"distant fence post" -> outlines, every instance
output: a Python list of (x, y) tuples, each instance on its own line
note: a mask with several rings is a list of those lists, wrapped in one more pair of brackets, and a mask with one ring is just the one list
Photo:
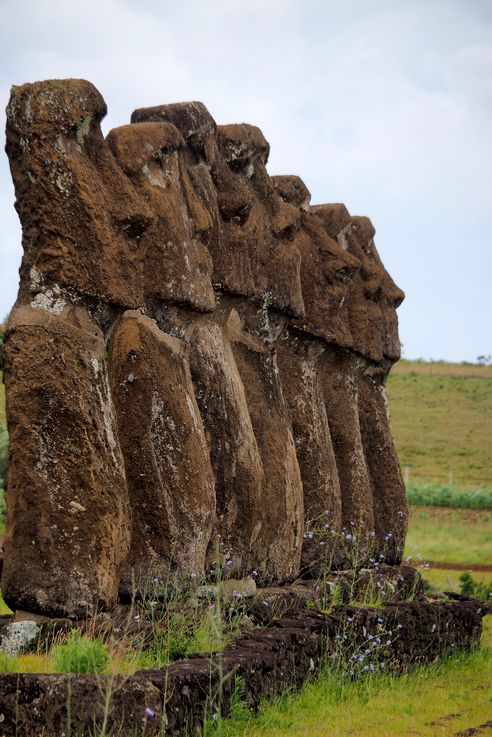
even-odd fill
[(454, 484), (453, 483), (453, 474), (452, 470), (449, 470), (448, 483), (450, 485)]
[(404, 480), (405, 484), (408, 484), (410, 481), (410, 466), (406, 465), (404, 471)]

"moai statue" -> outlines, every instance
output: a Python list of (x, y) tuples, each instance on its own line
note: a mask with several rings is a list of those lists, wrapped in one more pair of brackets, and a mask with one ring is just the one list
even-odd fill
[[(344, 380), (335, 385), (329, 367), (325, 373), (325, 386), (329, 397), (340, 397), (340, 385), (350, 386), (353, 435), (347, 443), (347, 426), (338, 426), (341, 414), (334, 411), (332, 428), (337, 424), (340, 441), (339, 468), (347, 468), (347, 453), (353, 452), (353, 438), (359, 461), (353, 471), (352, 486), (364, 490), (363, 498), (367, 500), (366, 490), (370, 489), (372, 501), (372, 521), (367, 501), (361, 512), (361, 517), (375, 534), (373, 549), (390, 565), (401, 563), (408, 516), (405, 489), (390, 429), (385, 392), (385, 384), (390, 367), (400, 356), (396, 311), (405, 295), (394, 283), (382, 264), (374, 244), (374, 229), (367, 217), (351, 217), (343, 205), (324, 205), (313, 208), (328, 232), (349, 253), (359, 259), (361, 268), (351, 284), (347, 302), (353, 347), (349, 357), (343, 356), (342, 360)], [(354, 512), (347, 510), (345, 524), (350, 524), (349, 515), (357, 516), (358, 507)]]
[(302, 476), (306, 525), (302, 561), (303, 574), (320, 575), (328, 569), (345, 564), (340, 545), (342, 526), (342, 493), (326, 408), (320, 370), (324, 355), (332, 344), (351, 345), (346, 299), (349, 284), (360, 267), (360, 262), (343, 249), (328, 236), (319, 218), (310, 211), (310, 194), (303, 182), (297, 176), (276, 176), (271, 179), (281, 199), (299, 208), (301, 225), (294, 241), (301, 255), (301, 281), (305, 307), (305, 317), (291, 320), (288, 329), (278, 344), (279, 364), (283, 390), (289, 405), (297, 454)]
[(195, 189), (211, 217), (212, 227), (206, 240), (213, 262), (213, 279), (218, 299), (213, 321), (199, 320), (189, 331), (191, 366), (198, 401), (209, 441), (215, 476), (217, 503), (217, 536), (231, 564), (229, 571), (238, 575), (256, 570), (260, 582), (279, 582), (293, 579), (298, 574), (302, 526), (302, 497), (300, 477), (289, 421), (276, 369), (275, 339), (286, 323), (281, 310), (294, 309), (296, 314), (303, 310), (299, 279), (299, 256), (291, 241), (297, 213), (277, 198), (265, 169), (268, 145), (258, 129), (248, 126), (224, 126), (218, 128), (201, 103), (185, 103), (135, 111), (132, 122), (166, 121), (174, 123), (187, 141), (187, 168)]
[(16, 205), (23, 227), (23, 256), (19, 297), (10, 316), (4, 348), (7, 418), (10, 434), (10, 456), (7, 500), (8, 516), (2, 586), (3, 595), (9, 606), (54, 615), (82, 616), (115, 604), (121, 569), (129, 547), (130, 512), (124, 470), (108, 380), (105, 329), (120, 305), (135, 306), (141, 299), (141, 270), (138, 258), (138, 238), (152, 220), (152, 213), (137, 195), (106, 148), (99, 126), (107, 107), (96, 89), (86, 81), (71, 80), (29, 84), (13, 88), (7, 111), (7, 149), (16, 190)]
[(18, 299), (10, 318), (5, 344), (5, 377), (11, 453), (7, 502), (8, 516), (2, 591), (10, 607), (75, 618), (113, 607), (119, 593), (124, 600), (143, 594), (154, 580), (191, 579), (219, 563), (226, 576), (256, 575), (259, 583), (282, 583), (355, 562), (342, 544), (314, 548), (304, 526), (329, 525), (337, 542), (358, 533), (359, 551), (367, 555), (375, 537), (392, 563), (400, 560), (406, 523), (404, 489), (389, 430), (384, 397), (385, 377), (399, 350), (395, 309), (403, 297), (383, 268), (374, 246), (372, 225), (366, 219), (351, 218), (343, 206), (309, 206), (309, 193), (298, 177), (269, 177), (265, 168), (270, 148), (258, 128), (246, 125), (218, 126), (201, 103), (184, 103), (134, 111), (131, 124), (112, 130), (105, 141), (99, 127), (107, 106), (92, 84), (81, 80), (53, 81), (13, 88), (7, 114), (7, 144), (23, 231), (24, 253)]
[[(131, 181), (146, 164), (150, 179), (158, 180), (159, 161), (174, 166), (173, 152), (184, 144), (177, 130), (151, 131), (144, 142), (152, 149), (147, 161), (137, 141), (127, 140), (121, 169), (98, 127), (106, 106), (90, 83), (71, 81), (26, 86), (13, 92), (8, 143), (23, 228), (25, 253), (18, 306), (13, 312), (5, 348), (12, 454), (6, 558), (2, 587), (11, 606), (74, 616), (114, 605), (120, 579), (124, 596), (137, 594), (153, 575), (184, 575), (203, 570), (214, 518), (213, 476), (202, 422), (194, 395), (186, 343), (162, 332), (147, 314), (154, 300), (174, 298), (184, 301), (187, 288), (193, 308), (211, 310), (214, 303), (208, 251), (184, 235), (190, 214), (178, 209), (171, 228), (171, 216), (157, 207), (151, 187), (134, 187)], [(32, 345), (39, 362), (39, 420), (24, 422), (17, 416), (34, 381), (26, 379)], [(182, 195), (178, 181), (165, 203), (178, 208)], [(43, 349), (36, 348), (32, 332), (38, 332)], [(33, 518), (20, 510), (33, 506)], [(55, 373), (52, 369), (53, 356), (60, 363)], [(169, 268), (181, 258), (180, 270)], [(22, 448), (33, 446), (28, 459)], [(163, 181), (167, 187), (176, 170)]]

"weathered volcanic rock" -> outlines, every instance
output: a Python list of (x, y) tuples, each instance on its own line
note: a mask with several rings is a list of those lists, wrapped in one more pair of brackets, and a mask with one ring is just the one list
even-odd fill
[(312, 212), (309, 205), (310, 193), (300, 178), (293, 176), (276, 176), (271, 178), (277, 192), (283, 201), (299, 208), (299, 228), (295, 235), (294, 243), (301, 257), (300, 274), (305, 313), (301, 318), (292, 321), (296, 327), (309, 335), (319, 337), (330, 343), (335, 343), (340, 346), (351, 347), (352, 337), (349, 322), (347, 297), (352, 288), (352, 281), (362, 266), (360, 260), (351, 254), (329, 235), (322, 219), (316, 213), (319, 208), (314, 207)]
[(266, 167), (270, 147), (259, 129), (250, 125), (218, 125), (201, 102), (189, 102), (136, 110), (130, 124), (115, 129), (104, 139), (99, 125), (107, 107), (97, 89), (84, 80), (54, 80), (14, 87), (7, 111), (7, 146), (23, 230), (21, 285), (5, 348), (9, 432), (12, 438), (4, 585), (9, 602), (30, 611), (76, 617), (113, 604), (121, 575), (123, 596), (142, 593), (150, 579), (205, 573), (219, 556), (229, 575), (241, 578), (256, 570), (262, 583), (291, 582), (300, 572), (321, 575), (329, 568), (358, 563), (378, 545), (394, 563), (400, 560), (406, 526), (405, 492), (389, 429), (384, 394), (387, 372), (399, 355), (396, 309), (404, 296), (385, 271), (374, 245), (374, 228), (368, 219), (352, 217), (343, 205), (310, 206), (310, 193), (298, 176), (269, 177)]
[(404, 484), (390, 429), (385, 392), (385, 383), (391, 364), (399, 358), (400, 352), (397, 324), (396, 309), (405, 296), (395, 284), (382, 264), (374, 244), (374, 228), (368, 218), (351, 217), (342, 205), (325, 205), (315, 208), (315, 213), (323, 222), (329, 233), (360, 262), (361, 268), (350, 283), (347, 300), (350, 329), (354, 350), (366, 358), (358, 360), (359, 369), (355, 376), (361, 438), (372, 490), (376, 548), (379, 553), (387, 556), (387, 562), (396, 564), (401, 561), (407, 525), (408, 511)]
[(122, 591), (126, 596), (131, 595), (133, 586), (140, 591), (150, 584), (153, 577), (168, 577), (172, 574), (185, 578), (203, 571), (215, 513), (215, 499), (213, 475), (200, 413), (195, 399), (188, 359), (188, 350), (185, 343), (159, 330), (155, 322), (137, 311), (127, 311), (116, 325), (112, 334), (109, 359), (111, 386), (117, 414), (133, 520), (131, 549), (122, 580)]
[(323, 571), (330, 569), (339, 544), (339, 536), (332, 533), (341, 531), (342, 503), (339, 478), (326, 411), (319, 371), (320, 358), (326, 349), (326, 344), (295, 330), (290, 330), (277, 342), (277, 357), (283, 393), (289, 412), (296, 452), (302, 480), (305, 529), (302, 556), (302, 575), (323, 575)]
[(261, 500), (262, 522), (261, 534), (258, 540), (259, 556), (258, 572), (261, 583), (293, 581), (299, 573), (304, 524), (302, 482), (293, 438), (288, 409), (283, 396), (274, 348), (254, 332), (256, 314), (245, 309), (240, 313), (232, 308), (227, 324), (227, 332), (245, 391), (253, 428), (261, 456), (264, 474), (264, 481)]
[(36, 302), (54, 301), (50, 291), (62, 289), (128, 306), (139, 306), (142, 301), (142, 267), (139, 245), (140, 237), (153, 218), (153, 213), (141, 200), (117, 164), (102, 136), (99, 123), (106, 113), (106, 104), (94, 86), (83, 80), (52, 80), (13, 88), (7, 111), (7, 149), (16, 193), (16, 208), (22, 223), (24, 255), (21, 270), (20, 299), (24, 302), (32, 297)]
[(190, 364), (198, 404), (205, 428), (215, 480), (216, 506), (215, 533), (212, 537), (208, 558), (211, 562), (221, 558), (225, 575), (246, 575), (260, 565), (258, 545), (262, 525), (263, 491), (265, 482), (261, 456), (254, 433), (243, 384), (236, 365), (230, 344), (220, 325), (210, 319), (203, 319), (197, 322), (190, 339)]
[(127, 554), (129, 539), (129, 508), (123, 462), (118, 441), (116, 422), (107, 377), (103, 336), (84, 310), (66, 306), (61, 315), (31, 307), (19, 307), (11, 313), (5, 348), (5, 374), (11, 455), (8, 473), (8, 520), (1, 591), (10, 607), (57, 616), (81, 617), (92, 613), (99, 607), (109, 607), (115, 604), (122, 562)]
[[(225, 180), (228, 188), (223, 190), (223, 182), (219, 175), (215, 177), (222, 219), (222, 239), (233, 256), (243, 249), (248, 254), (254, 288), (254, 295), (263, 305), (300, 317), (305, 313), (300, 280), (300, 255), (294, 244), (294, 238), (299, 226), (299, 214), (297, 208), (283, 202), (277, 194), (265, 167), (270, 147), (257, 127), (246, 125), (218, 126), (218, 143), (219, 153), (234, 175), (232, 191), (229, 179)], [(238, 212), (236, 197), (243, 188), (247, 194), (250, 204), (248, 213), (242, 217)], [(234, 202), (230, 203), (232, 194)]]
[(199, 238), (210, 230), (212, 225), (210, 216), (195, 193), (181, 154), (186, 144), (179, 132), (171, 123), (144, 123), (139, 125), (129, 125), (114, 129), (109, 133), (107, 141), (118, 162), (131, 181), (135, 189), (155, 215), (153, 222), (140, 239), (140, 247), (145, 265), (144, 286), (146, 300), (151, 303), (156, 298), (189, 306), (199, 311), (213, 311), (215, 303), (211, 280), (212, 274), (212, 263), (210, 254)]
[(151, 737), (162, 735), (162, 694), (148, 679), (132, 676), (101, 676), (90, 674), (40, 674), (22, 673), (18, 674), (2, 674), (0, 713), (2, 717), (2, 728), (23, 737), (38, 737), (73, 734), (88, 736), (100, 730), (110, 736), (141, 734)]
[(361, 358), (347, 349), (331, 347), (322, 355), (320, 373), (340, 484), (342, 507), (342, 526), (343, 538), (339, 539), (338, 564), (349, 568), (360, 564), (373, 549), (374, 519), (372, 487), (363, 447), (359, 418), (358, 375), (361, 369)]
[(371, 482), (372, 489), (376, 550), (385, 556), (385, 562), (392, 566), (401, 563), (408, 521), (408, 508), (405, 487), (389, 424), (388, 408), (385, 390), (385, 373), (381, 367), (367, 366), (358, 376), (359, 417), (363, 447)]

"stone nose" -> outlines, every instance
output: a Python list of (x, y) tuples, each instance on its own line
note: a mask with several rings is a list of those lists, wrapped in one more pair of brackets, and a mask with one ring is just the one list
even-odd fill
[(392, 306), (396, 309), (399, 307), (405, 298), (405, 294), (403, 290), (399, 288), (390, 276), (386, 273), (385, 285), (385, 289), (386, 297)]

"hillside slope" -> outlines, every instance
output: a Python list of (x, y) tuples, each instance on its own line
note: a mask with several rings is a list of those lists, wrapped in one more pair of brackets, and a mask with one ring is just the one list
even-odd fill
[(410, 478), (414, 480), (447, 482), (451, 479), (454, 484), (464, 486), (483, 485), (492, 488), (492, 367), (473, 364), (424, 363), (404, 360), (395, 366), (388, 381), (388, 396), (393, 432), (402, 468), (409, 466)]

